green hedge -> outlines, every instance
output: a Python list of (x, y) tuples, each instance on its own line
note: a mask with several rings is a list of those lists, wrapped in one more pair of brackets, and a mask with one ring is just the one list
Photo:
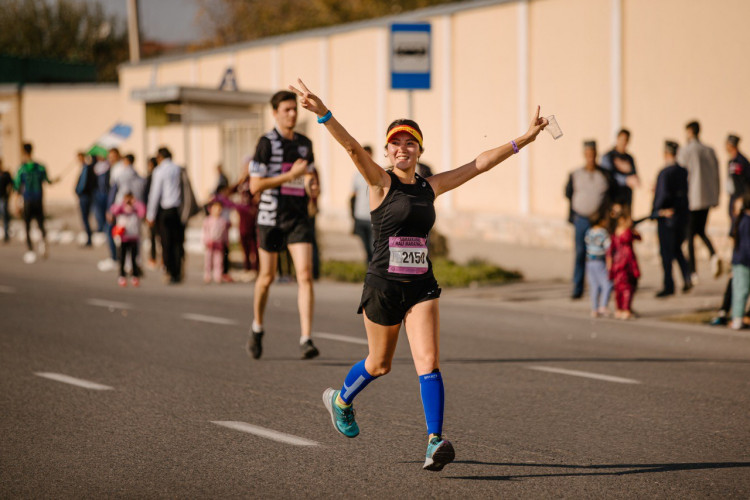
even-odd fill
[[(441, 287), (461, 287), (507, 283), (522, 279), (522, 275), (514, 271), (510, 271), (478, 259), (473, 259), (464, 265), (458, 264), (450, 260), (440, 258), (432, 261), (434, 273)], [(343, 282), (362, 283), (366, 272), (366, 265), (362, 262), (340, 261), (322, 261), (321, 266), (321, 276), (325, 278)]]

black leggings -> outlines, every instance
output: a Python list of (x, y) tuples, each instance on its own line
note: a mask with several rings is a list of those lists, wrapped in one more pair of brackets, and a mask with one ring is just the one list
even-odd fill
[(120, 265), (120, 277), (126, 277), (125, 264), (128, 254), (130, 257), (133, 277), (137, 278), (141, 276), (140, 268), (138, 266), (139, 241), (124, 241), (121, 243), (119, 255)]
[(705, 233), (705, 228), (707, 221), (708, 213), (709, 209), (704, 209), (702, 210), (690, 211), (690, 214), (688, 226), (688, 252), (689, 268), (691, 273), (695, 273), (696, 269), (694, 243), (694, 236), (699, 236), (706, 246), (712, 258), (715, 254), (715, 249)]
[(25, 225), (27, 246), (29, 251), (33, 250), (30, 234), (31, 224), (31, 220), (36, 220), (44, 241), (46, 238), (46, 233), (44, 223), (44, 216), (42, 200), (36, 201), (25, 200), (24, 203), (24, 208), (23, 213)]

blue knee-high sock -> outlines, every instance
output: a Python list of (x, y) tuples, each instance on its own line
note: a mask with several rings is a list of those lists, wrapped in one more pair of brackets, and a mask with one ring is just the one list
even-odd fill
[(350, 404), (356, 395), (364, 389), (375, 377), (369, 374), (365, 368), (365, 360), (362, 360), (354, 365), (353, 365), (345, 379), (345, 380), (340, 392), (340, 397), (346, 404)]
[(442, 377), (438, 369), (429, 374), (419, 376), (420, 390), (426, 421), (428, 434), (442, 434), (442, 430), (444, 409), (444, 387)]

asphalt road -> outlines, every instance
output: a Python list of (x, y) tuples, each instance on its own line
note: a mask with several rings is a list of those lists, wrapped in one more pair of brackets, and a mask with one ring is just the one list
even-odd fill
[[(446, 386), (446, 435), (456, 446), (457, 460), (439, 473), (421, 471), (426, 440), (418, 383), (404, 335), (391, 374), (372, 383), (355, 401), (362, 435), (352, 441), (336, 435), (321, 401), (322, 390), (340, 385), (350, 365), (366, 355), (361, 318), (355, 314), (361, 286), (319, 283), (314, 331), (347, 337), (318, 336), (319, 359), (299, 361), (295, 286), (275, 284), (269, 304), (265, 353), (260, 362), (249, 359), (244, 350), (251, 313), (251, 288), (244, 284), (204, 286), (195, 271), (184, 286), (167, 287), (152, 272), (140, 289), (118, 289), (114, 275), (95, 270), (96, 254), (71, 247), (53, 247), (49, 260), (23, 265), (21, 246), (0, 247), (0, 498), (160, 497), (209, 498), (240, 497), (329, 497), (336, 496), (404, 498), (465, 497), (747, 498), (750, 494), (750, 335), (646, 322), (625, 323), (534, 309), (533, 305), (469, 297), (459, 291), (446, 291), (441, 299), (442, 369)], [(48, 378), (62, 375), (106, 386), (106, 390), (90, 389)], [(292, 435), (290, 444), (258, 435), (259, 429)], [(254, 435), (215, 422), (251, 423)]]

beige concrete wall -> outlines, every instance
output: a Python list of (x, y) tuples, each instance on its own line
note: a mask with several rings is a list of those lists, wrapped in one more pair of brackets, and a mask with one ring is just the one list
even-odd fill
[(223, 77), (225, 73), (230, 66), (234, 66), (233, 62), (234, 58), (232, 53), (223, 53), (215, 55), (199, 58), (197, 61), (197, 71), (196, 78), (193, 84), (197, 86), (201, 86), (209, 88), (219, 88)]
[[(453, 41), (454, 89), (453, 102), (454, 168), (471, 161), (483, 151), (502, 145), (519, 136), (528, 124), (519, 124), (517, 118), (517, 106), (519, 95), (517, 71), (518, 58), (517, 5), (509, 4), (455, 15), (453, 21)], [(454, 207), (457, 212), (475, 214), (484, 213), (519, 214), (519, 158), (513, 158), (454, 193)], [(440, 117), (434, 116), (435, 125), (439, 127)]]
[[(370, 144), (373, 148), (375, 161), (382, 164), (382, 132), (378, 133), (376, 126), (378, 81), (374, 62), (377, 54), (377, 46), (378, 34), (376, 30), (368, 30), (330, 37), (330, 83), (328, 95), (329, 106), (351, 134), (362, 144)], [(326, 189), (334, 195), (329, 198), (331, 207), (322, 207), (323, 214), (328, 214), (340, 220), (346, 220), (348, 212), (347, 205), (352, 189), (352, 180), (356, 170), (348, 156), (340, 145), (328, 137), (324, 137), (324, 129), (318, 135), (321, 141), (327, 141), (330, 149), (330, 175), (326, 176)], [(388, 116), (388, 121), (394, 119)]]
[[(696, 118), (703, 124), (705, 142), (715, 146), (725, 173), (724, 137), (731, 131), (745, 137), (743, 147), (750, 143), (750, 101), (747, 97), (750, 65), (744, 64), (750, 49), (744, 26), (750, 17), (750, 2), (743, 0), (621, 0), (621, 79), (614, 83), (612, 63), (619, 42), (612, 37), (614, 0), (530, 0), (470, 8), (423, 19), (433, 24), (432, 90), (414, 93), (414, 117), (424, 130), (426, 150), (422, 159), (438, 172), (470, 162), (482, 151), (504, 143), (526, 131), (534, 105), (541, 104), (543, 115), (555, 114), (566, 135), (556, 142), (544, 132), (534, 145), (486, 175), (444, 198), (438, 205), (440, 227), (456, 235), (540, 244), (571, 245), (565, 221), (568, 206), (562, 192), (569, 172), (582, 164), (581, 141), (596, 138), (603, 153), (612, 146), (612, 127), (626, 126), (633, 132), (632, 149), (645, 185), (636, 192), (636, 214), (648, 211), (653, 182), (661, 163), (661, 144), (667, 136), (683, 141), (684, 122)], [(386, 124), (407, 114), (407, 93), (389, 90), (388, 25), (368, 26), (357, 29), (285, 39), (174, 59), (123, 67), (116, 101), (104, 114), (113, 113), (135, 127), (124, 149), (151, 153), (162, 143), (170, 146), (178, 162), (185, 163), (185, 135), (179, 125), (143, 132), (143, 104), (130, 99), (131, 91), (154, 83), (217, 87), (226, 68), (233, 64), (240, 89), (273, 92), (302, 76), (358, 140), (374, 145), (376, 161), (383, 163), (382, 142)], [(346, 228), (352, 166), (346, 154), (306, 112), (300, 110), (300, 130), (312, 138), (323, 187), (321, 228)], [(221, 155), (221, 132), (217, 126), (200, 126), (189, 131), (190, 169), (200, 194), (213, 185), (214, 168)], [(523, 12), (527, 12), (528, 82), (524, 86), (519, 77), (522, 50)], [(724, 233), (727, 224), (723, 208), (711, 217), (714, 233)], [(47, 133), (39, 111), (33, 111), (31, 130)], [(528, 158), (529, 192), (522, 192), (522, 166)], [(612, 107), (620, 84), (621, 123)], [(74, 91), (64, 91), (57, 96), (63, 101), (78, 99)], [(519, 117), (519, 102), (527, 96), (529, 112)], [(267, 129), (272, 124), (269, 106), (265, 115)], [(529, 214), (523, 216), (521, 207), (528, 198)]]
[(250, 50), (244, 50), (235, 52), (235, 71), (239, 87), (243, 90), (264, 89), (272, 89), (274, 76), (270, 70), (273, 65), (272, 59), (273, 55), (273, 49), (269, 46), (265, 46)]
[(567, 204), (563, 192), (569, 171), (583, 165), (581, 141), (594, 138), (602, 149), (610, 143), (609, 133), (611, 120), (610, 109), (610, 1), (592, 0), (543, 0), (530, 3), (529, 58), (530, 104), (540, 104), (544, 115), (555, 114), (565, 135), (555, 142), (547, 133), (540, 136), (531, 149), (522, 153), (531, 155), (531, 214), (554, 218), (567, 218)]
[(20, 146), (22, 142), (21, 101), (21, 97), (17, 90), (8, 88), (6, 91), (0, 92), (0, 105), (2, 108), (2, 113), (0, 113), (0, 143), (2, 146), (1, 155), (4, 165), (4, 169), (14, 174), (20, 163)]
[(725, 150), (725, 138), (731, 131), (744, 138), (740, 148), (749, 151), (750, 138), (750, 96), (748, 84), (750, 80), (750, 39), (747, 35), (747, 23), (750, 18), (750, 2), (743, 0), (694, 1), (666, 0), (655, 2), (644, 0), (626, 0), (623, 11), (624, 66), (623, 83), (624, 99), (623, 122), (633, 130), (633, 152), (638, 161), (644, 184), (637, 202), (639, 211), (646, 211), (651, 200), (650, 190), (653, 186), (659, 169), (663, 166), (662, 151), (664, 139), (671, 138), (684, 145), (684, 124), (696, 118), (701, 124), (703, 142), (714, 147), (720, 162), (722, 188), (721, 209), (712, 211), (709, 222), (714, 226), (717, 235), (724, 235), (728, 226), (727, 199), (724, 189), (728, 157)]
[(156, 80), (158, 85), (174, 85), (195, 86), (198, 82), (200, 68), (200, 64), (197, 57), (189, 57), (183, 60), (171, 61), (157, 66), (156, 70), (158, 75)]
[(109, 130), (120, 118), (120, 106), (119, 91), (115, 86), (78, 85), (74, 86), (28, 86), (24, 88), (22, 100), (22, 118), (24, 139), (33, 143), (35, 159), (46, 166), (50, 178), (61, 177), (61, 182), (46, 189), (44, 201), (55, 204), (75, 203), (74, 189), (79, 167), (76, 163), (76, 151), (89, 149), (100, 136)]

